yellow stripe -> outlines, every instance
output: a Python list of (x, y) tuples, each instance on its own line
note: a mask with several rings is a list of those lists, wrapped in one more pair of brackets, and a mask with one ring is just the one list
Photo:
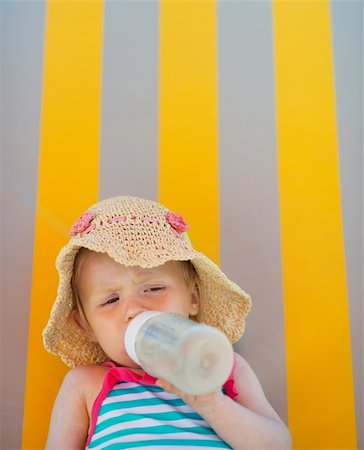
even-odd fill
[(51, 306), (55, 298), (58, 279), (54, 265), (55, 258), (60, 248), (68, 240), (68, 232), (74, 220), (93, 202), (97, 201), (98, 191), (101, 61), (102, 27), (103, 5), (102, 1), (88, 2), (58, 1), (48, 1), (47, 14), (40, 149), (37, 208), (36, 216), (32, 290), (23, 431), (23, 449), (44, 449), (51, 408), (62, 378), (66, 371), (66, 366), (55, 356), (48, 354), (43, 348), (41, 333), (48, 319)]
[(161, 0), (160, 25), (160, 155), (159, 198), (162, 203), (184, 216), (191, 225), (190, 235), (194, 245), (215, 261), (219, 260), (218, 154), (217, 133), (217, 106), (216, 5), (214, 1), (202, 2), (178, 2)]
[(275, 49), (280, 203), (285, 314), (289, 426), (297, 449), (356, 449), (353, 382), (341, 208), (337, 144), (329, 3), (325, 1), (275, 1), (273, 6)]

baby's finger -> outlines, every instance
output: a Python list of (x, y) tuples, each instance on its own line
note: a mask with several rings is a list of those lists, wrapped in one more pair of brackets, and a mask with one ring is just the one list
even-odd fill
[(176, 387), (171, 383), (166, 380), (162, 379), (157, 379), (156, 384), (160, 387), (166, 391), (174, 394), (179, 395), (180, 393)]

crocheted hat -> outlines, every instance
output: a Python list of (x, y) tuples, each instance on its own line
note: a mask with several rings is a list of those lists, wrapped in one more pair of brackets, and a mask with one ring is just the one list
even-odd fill
[(70, 367), (83, 364), (98, 364), (109, 359), (99, 345), (88, 338), (75, 324), (69, 315), (75, 306), (71, 285), (75, 257), (81, 246), (96, 252), (107, 253), (111, 258), (125, 266), (139, 266), (145, 268), (151, 268), (172, 260), (179, 261), (191, 261), (199, 278), (199, 287), (201, 299), (200, 310), (195, 319), (218, 328), (224, 332), (232, 343), (236, 342), (244, 332), (245, 318), (251, 307), (251, 298), (225, 276), (218, 266), (203, 254), (193, 249), (186, 232), (188, 226), (181, 216), (170, 211), (162, 205), (155, 202), (134, 197), (118, 196), (100, 202), (92, 206), (74, 225), (70, 232), (71, 238), (68, 244), (61, 249), (56, 261), (56, 265), (59, 275), (59, 283), (56, 300), (52, 308), (49, 321), (43, 332), (44, 346), (50, 352), (56, 354)]

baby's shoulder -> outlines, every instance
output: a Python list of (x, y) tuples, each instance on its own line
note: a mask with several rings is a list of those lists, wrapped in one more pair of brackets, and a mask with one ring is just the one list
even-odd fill
[(243, 357), (243, 356), (236, 352), (234, 352), (235, 360), (235, 370), (242, 371), (247, 371), (252, 370), (249, 364)]
[(104, 366), (91, 365), (87, 366), (78, 366), (73, 368), (67, 373), (63, 382), (63, 388), (66, 388), (69, 392), (73, 392), (82, 397), (86, 403), (88, 412), (90, 411), (94, 401), (102, 387), (105, 376), (109, 368)]
[(106, 366), (94, 365), (80, 365), (82, 366), (77, 366), (71, 369), (66, 375), (65, 379), (69, 379), (70, 382), (86, 384), (92, 383), (99, 380), (101, 378), (103, 379), (106, 373), (110, 368)]

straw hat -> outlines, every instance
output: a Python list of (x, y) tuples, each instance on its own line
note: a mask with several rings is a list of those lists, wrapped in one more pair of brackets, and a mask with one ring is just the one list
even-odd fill
[(61, 249), (56, 261), (56, 266), (60, 277), (56, 300), (51, 311), (50, 318), (43, 334), (45, 348), (51, 353), (58, 354), (65, 363), (71, 367), (82, 364), (98, 364), (109, 359), (98, 344), (90, 340), (75, 324), (69, 315), (75, 306), (71, 285), (75, 257), (80, 248), (84, 247), (96, 252), (106, 253), (116, 261), (126, 266), (140, 266), (144, 268), (155, 267), (171, 260), (180, 261), (190, 260), (198, 273), (201, 304), (196, 320), (216, 327), (223, 331), (232, 343), (236, 342), (244, 332), (245, 318), (251, 307), (251, 298), (225, 276), (218, 266), (203, 254), (193, 249), (186, 232), (188, 226), (181, 216), (170, 211), (165, 207), (155, 202), (134, 197), (118, 196), (100, 202), (89, 208), (74, 225), (70, 232), (71, 238), (68, 244)]

